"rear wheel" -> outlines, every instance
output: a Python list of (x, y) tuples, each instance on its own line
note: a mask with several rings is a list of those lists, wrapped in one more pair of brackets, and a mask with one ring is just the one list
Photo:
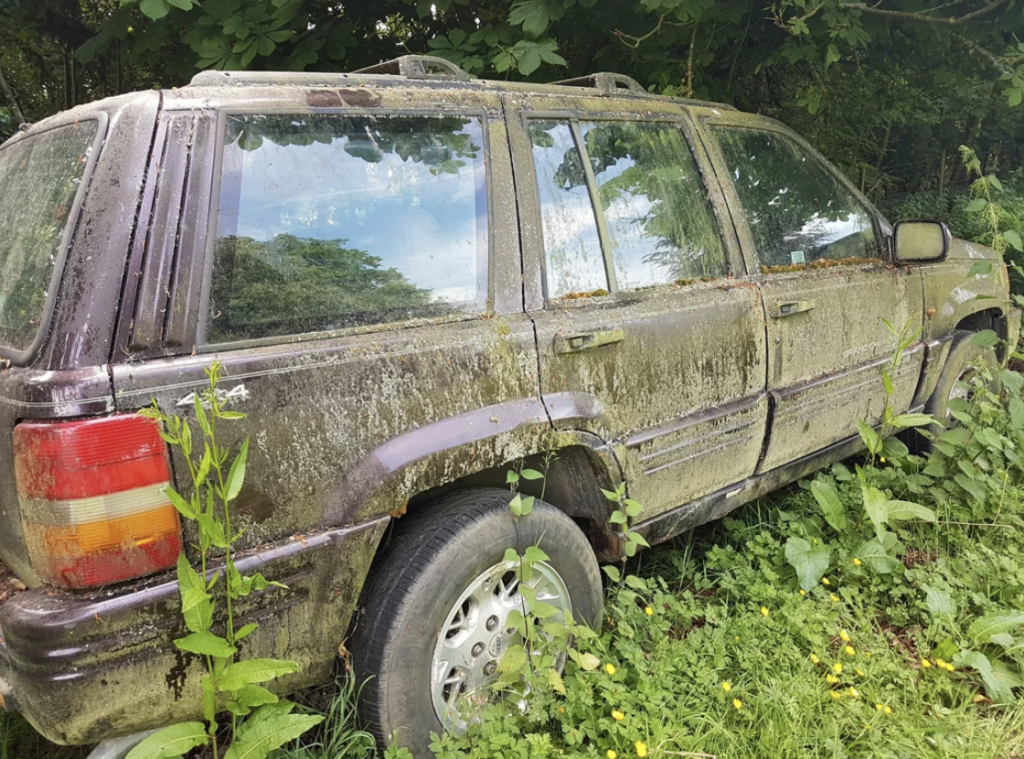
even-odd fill
[(352, 639), (353, 664), (359, 681), (365, 681), (360, 707), (364, 719), (382, 743), (393, 738), (411, 749), (416, 757), (428, 757), (429, 733), (463, 729), (491, 696), (498, 665), (505, 651), (520, 640), (508, 622), (510, 612), (524, 608), (519, 589), (518, 563), (503, 560), (509, 546), (521, 553), (535, 544), (550, 558), (536, 565), (529, 583), (540, 600), (571, 613), (577, 621), (594, 624), (601, 612), (602, 586), (597, 561), (583, 532), (567, 516), (549, 504), (537, 500), (530, 515), (517, 519), (509, 511), (510, 492), (502, 490), (474, 490), (451, 494), (424, 514), (399, 521), (390, 546), (374, 567), (363, 593), (363, 610)]

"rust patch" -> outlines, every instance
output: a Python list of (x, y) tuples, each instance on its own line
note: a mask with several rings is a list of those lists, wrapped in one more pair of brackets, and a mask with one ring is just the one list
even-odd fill
[(381, 103), (381, 98), (379, 94), (367, 89), (340, 89), (338, 94), (345, 104), (355, 107), (364, 108), (380, 107)]
[(311, 89), (306, 92), (305, 98), (307, 103), (310, 107), (340, 107), (344, 104), (341, 97), (337, 91), (326, 89)]
[(393, 518), (397, 519), (400, 518), (406, 514), (408, 509), (408, 500), (404, 500), (400, 505), (393, 509), (389, 511), (389, 515)]
[(12, 597), (26, 590), (26, 585), (22, 582), (0, 561), (0, 605)]

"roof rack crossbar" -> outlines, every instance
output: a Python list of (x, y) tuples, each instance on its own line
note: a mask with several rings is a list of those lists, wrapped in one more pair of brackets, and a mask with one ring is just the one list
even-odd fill
[(469, 81), (471, 76), (450, 61), (436, 56), (422, 55), (407, 55), (356, 70), (352, 73), (361, 74), (398, 75), (412, 79), (454, 79), (462, 81)]
[(563, 86), (584, 87), (596, 88), (605, 93), (618, 93), (624, 91), (639, 94), (647, 94), (645, 89), (635, 80), (628, 76), (612, 72), (599, 72), (586, 76), (552, 82), (551, 84)]

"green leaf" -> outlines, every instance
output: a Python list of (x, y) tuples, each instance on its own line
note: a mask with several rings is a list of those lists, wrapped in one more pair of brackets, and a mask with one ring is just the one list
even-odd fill
[(982, 330), (971, 337), (970, 344), (981, 347), (990, 347), (996, 345), (1000, 340), (998, 334), (992, 330)]
[(226, 490), (226, 495), (225, 500), (229, 502), (234, 500), (240, 491), (244, 482), (249, 440), (247, 437), (242, 445), (238, 454), (232, 463), (225, 486)]
[(935, 421), (932, 415), (923, 413), (905, 413), (897, 415), (892, 418), (891, 423), (894, 427), (901, 428), (906, 428), (927, 426), (933, 424)]
[(831, 64), (840, 61), (840, 53), (838, 47), (834, 44), (830, 44), (826, 50), (825, 63), (825, 68), (828, 68)]
[(522, 478), (528, 480), (539, 480), (544, 478), (544, 475), (540, 472), (536, 470), (532, 469), (523, 469), (521, 473)]
[(960, 667), (968, 667), (977, 671), (981, 678), (988, 696), (997, 704), (1008, 704), (1014, 701), (1012, 688), (1020, 685), (1020, 678), (1004, 667), (997, 671), (987, 656), (977, 651), (962, 651), (954, 658), (953, 663)]
[(559, 0), (517, 0), (513, 4), (508, 16), (508, 23), (522, 27), (526, 34), (536, 37), (544, 33), (552, 22), (561, 18), (564, 12), (564, 8)]
[(600, 661), (593, 653), (585, 653), (580, 654), (578, 664), (585, 671), (592, 671), (597, 669), (600, 665)]
[(141, 0), (139, 6), (142, 13), (151, 19), (158, 20), (166, 16), (169, 12), (171, 7), (167, 0)]
[(944, 590), (927, 585), (921, 585), (926, 594), (925, 604), (931, 614), (936, 617), (945, 616), (952, 617), (956, 615), (957, 607), (950, 593)]
[(247, 637), (260, 626), (256, 623), (250, 623), (243, 626), (237, 630), (234, 637), (236, 642), (241, 640)]
[(873, 572), (877, 574), (891, 574), (901, 565), (899, 561), (892, 557), (880, 541), (873, 539), (862, 542), (852, 553), (853, 557), (858, 559)]
[(1013, 612), (1000, 612), (984, 615), (973, 622), (968, 629), (968, 636), (977, 644), (983, 644), (989, 642), (994, 635), (1012, 630), (1024, 624), (1024, 612), (1020, 611)]
[(874, 455), (878, 455), (881, 451), (882, 447), (882, 439), (876, 430), (865, 422), (858, 420), (857, 427), (861, 438), (869, 452)]
[(989, 260), (979, 260), (974, 263), (968, 273), (968, 278), (973, 278), (977, 276), (987, 276), (991, 274), (992, 270), (992, 262)]
[(615, 510), (609, 517), (609, 523), (614, 525), (615, 524), (627, 524), (627, 517), (623, 512), (619, 510)]
[(566, 689), (562, 678), (558, 671), (554, 669), (549, 669), (546, 675), (546, 679), (549, 686), (556, 692), (562, 695), (566, 695)]
[(936, 518), (934, 511), (922, 505), (913, 502), (898, 500), (889, 500), (886, 505), (888, 512), (887, 521), (912, 521), (935, 522)]
[(1003, 186), (1001, 182), (995, 174), (989, 174), (986, 178), (991, 185), (998, 191), (1003, 191)]
[(621, 579), (621, 573), (618, 567), (613, 565), (607, 565), (603, 567), (603, 570), (612, 582), (618, 583)]
[(125, 759), (169, 759), (182, 756), (194, 748), (207, 745), (209, 738), (204, 724), (200, 722), (187, 722), (169, 726), (148, 737), (132, 749)]
[(533, 508), (535, 500), (534, 496), (528, 496), (523, 498), (521, 504), (521, 515), (526, 516), (530, 514)]
[(280, 698), (262, 686), (256, 685), (248, 685), (239, 690), (234, 700), (238, 704), (246, 709), (250, 709), (269, 704), (274, 704), (278, 702)]
[(830, 482), (820, 480), (813, 480), (810, 486), (811, 491), (823, 513), (826, 520), (831, 527), (839, 532), (845, 531), (847, 524), (845, 509), (837, 492)]
[(969, 213), (976, 213), (986, 209), (988, 205), (988, 201), (983, 198), (976, 198), (968, 203), (964, 209)]
[(514, 516), (519, 517), (523, 515), (522, 506), (522, 494), (516, 493), (510, 501), (509, 505), (510, 509)]
[(785, 556), (789, 564), (793, 566), (796, 571), (800, 585), (805, 590), (810, 590), (816, 586), (829, 567), (831, 550), (822, 544), (812, 546), (808, 541), (802, 538), (791, 536), (787, 541), (785, 547)]
[(299, 671), (300, 665), (294, 662), (271, 659), (249, 659), (232, 664), (225, 668), (219, 679), (218, 686), (221, 691), (236, 691), (247, 685), (270, 681), (284, 675)]
[(265, 720), (248, 730), (240, 730), (237, 738), (225, 755), (225, 759), (265, 759), (272, 751), (297, 738), (324, 720), (323, 716), (295, 714), (280, 714)]
[(198, 513), (198, 508), (190, 501), (185, 499), (172, 487), (169, 485), (162, 489), (176, 509), (180, 513), (187, 519), (195, 519)]
[(530, 546), (527, 547), (523, 555), (524, 560), (532, 564), (549, 561), (549, 557), (543, 550), (536, 546)]
[(193, 0), (166, 0), (173, 6), (186, 11), (190, 10), (193, 6)]
[(1009, 245), (1018, 251), (1024, 252), (1024, 241), (1022, 241), (1021, 233), (1016, 230), (1008, 230), (1003, 233), (1003, 237)]
[(888, 519), (888, 500), (883, 492), (872, 486), (862, 485), (862, 497), (865, 511), (875, 528), (877, 539), (882, 542), (884, 527)]
[(236, 654), (237, 650), (234, 646), (230, 645), (227, 640), (208, 631), (203, 631), (190, 634), (185, 637), (173, 641), (175, 646), (180, 650), (204, 656), (210, 656), (218, 658), (227, 658)]

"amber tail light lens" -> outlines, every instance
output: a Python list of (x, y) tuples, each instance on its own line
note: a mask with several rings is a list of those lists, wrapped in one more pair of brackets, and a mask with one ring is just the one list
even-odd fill
[(170, 482), (167, 448), (154, 421), (133, 414), (65, 422), (21, 422), (14, 429), (15, 470), (24, 532), (34, 570), (43, 579), (55, 585), (70, 588), (85, 588), (106, 585), (151, 574), (174, 566), (182, 546), (180, 518), (163, 490)]

